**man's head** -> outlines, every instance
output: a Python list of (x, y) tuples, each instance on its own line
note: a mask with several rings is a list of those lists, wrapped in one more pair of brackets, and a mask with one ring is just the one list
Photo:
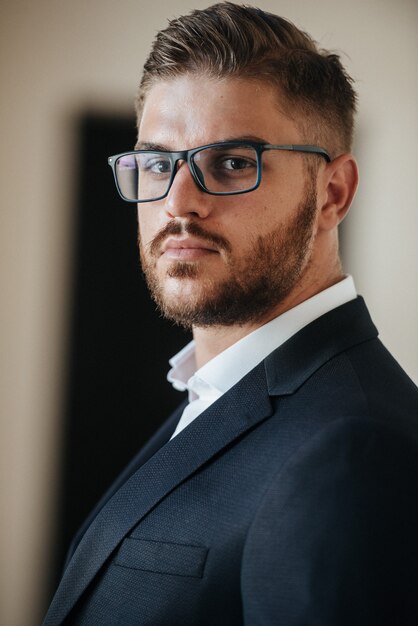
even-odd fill
[[(142, 265), (153, 295), (164, 314), (182, 324), (195, 326), (260, 324), (340, 278), (336, 227), (347, 211), (356, 187), (357, 172), (354, 160), (347, 153), (351, 145), (355, 97), (350, 83), (336, 56), (318, 52), (312, 40), (287, 21), (253, 8), (222, 3), (171, 22), (168, 28), (158, 34), (145, 68), (138, 99), (138, 148), (177, 152), (227, 140), (254, 141), (260, 144), (311, 144), (324, 147), (334, 159), (328, 165), (322, 155), (270, 150), (262, 153), (261, 184), (256, 190), (240, 195), (213, 196), (199, 188), (199, 177), (182, 159), (177, 163), (169, 192), (164, 198), (138, 205), (139, 230)], [(231, 152), (222, 162), (222, 171), (234, 169), (234, 176), (244, 176), (256, 164)], [(160, 176), (167, 163), (156, 158), (152, 176)]]

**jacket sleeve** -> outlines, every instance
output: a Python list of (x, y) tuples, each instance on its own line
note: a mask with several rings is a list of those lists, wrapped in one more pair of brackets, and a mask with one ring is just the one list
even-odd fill
[(244, 621), (247, 626), (385, 626), (416, 626), (418, 622), (418, 448), (414, 439), (384, 424), (355, 418), (335, 421), (298, 450), (275, 477), (262, 502), (248, 534), (243, 554), (241, 583), (243, 600)]

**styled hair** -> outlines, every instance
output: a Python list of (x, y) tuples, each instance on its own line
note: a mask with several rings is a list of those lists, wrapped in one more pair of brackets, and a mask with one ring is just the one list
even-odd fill
[(338, 55), (319, 48), (312, 38), (289, 21), (283, 18), (251, 6), (222, 2), (202, 10), (194, 10), (190, 14), (171, 20), (167, 28), (158, 32), (146, 62), (136, 101), (136, 108), (139, 121), (147, 92), (156, 82), (169, 80), (185, 74), (205, 75), (214, 79), (241, 78), (264, 82), (276, 87), (281, 98), (280, 105), (302, 130), (302, 134), (307, 143), (320, 143), (334, 157), (351, 150), (356, 106), (356, 96), (351, 79), (342, 65)]

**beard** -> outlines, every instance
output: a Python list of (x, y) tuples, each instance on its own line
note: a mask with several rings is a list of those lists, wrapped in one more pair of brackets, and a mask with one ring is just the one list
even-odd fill
[[(252, 237), (248, 249), (248, 255), (234, 258), (231, 244), (222, 236), (208, 232), (195, 221), (180, 223), (174, 220), (168, 223), (156, 236), (145, 249), (139, 238), (139, 247), (143, 271), (152, 297), (163, 316), (187, 329), (199, 327), (243, 325), (250, 322), (259, 322), (285, 299), (296, 285), (309, 264), (313, 238), (313, 227), (316, 215), (316, 194), (314, 184), (309, 180), (304, 199), (299, 205), (290, 222), (266, 234)], [(199, 262), (174, 261), (163, 278), (159, 277), (156, 268), (162, 243), (171, 235), (180, 235), (186, 233), (209, 243), (223, 253), (228, 274), (223, 280), (205, 276), (205, 271)], [(164, 293), (164, 277), (180, 279), (195, 279), (197, 283), (196, 295), (184, 301), (180, 297), (168, 296)]]

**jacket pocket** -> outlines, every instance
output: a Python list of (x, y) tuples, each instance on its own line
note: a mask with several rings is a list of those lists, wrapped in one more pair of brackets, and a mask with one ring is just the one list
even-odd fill
[(134, 569), (159, 573), (199, 578), (202, 578), (208, 551), (206, 547), (141, 539), (126, 538), (121, 545), (116, 555), (114, 563), (115, 565)]

